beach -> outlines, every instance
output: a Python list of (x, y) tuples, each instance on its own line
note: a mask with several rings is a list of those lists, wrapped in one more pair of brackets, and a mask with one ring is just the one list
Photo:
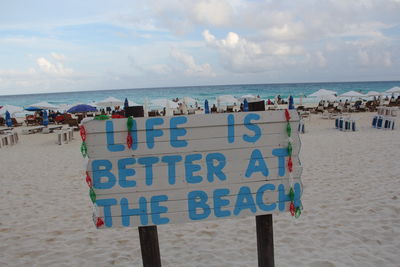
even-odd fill
[[(384, 130), (371, 128), (371, 121), (375, 113), (365, 112), (350, 115), (357, 121), (357, 132), (341, 132), (335, 129), (333, 120), (321, 119), (319, 115), (312, 114), (310, 119), (305, 119), (306, 133), (301, 135), (302, 144), (300, 157), (304, 169), (302, 176), (304, 188), (302, 199), (304, 209), (299, 219), (292, 218), (289, 213), (274, 215), (275, 266), (399, 266), (400, 260), (400, 178), (400, 129)], [(92, 221), (92, 207), (84, 175), (84, 161), (80, 153), (80, 135), (76, 131), (74, 140), (67, 144), (57, 146), (55, 134), (43, 134), (21, 135), (18, 144), (0, 149), (0, 266), (142, 266), (138, 233), (137, 228), (122, 228), (97, 230)], [(160, 226), (158, 230), (161, 256), (163, 266), (257, 266), (257, 249), (254, 217)]]

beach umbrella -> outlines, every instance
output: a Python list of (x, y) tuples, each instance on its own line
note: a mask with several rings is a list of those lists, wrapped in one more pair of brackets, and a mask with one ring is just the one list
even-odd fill
[(229, 105), (230, 104), (234, 104), (240, 102), (240, 101), (231, 95), (221, 95), (216, 97), (218, 103), (218, 100), (220, 104), (225, 104)]
[(48, 126), (49, 123), (47, 111), (45, 109), (43, 112), (43, 120), (42, 124), (45, 126)]
[(97, 111), (96, 107), (90, 106), (92, 105), (83, 104), (79, 104), (72, 107), (67, 110), (68, 113), (78, 113), (89, 112), (93, 112)]
[(374, 91), (370, 91), (365, 95), (371, 97), (375, 96), (379, 96), (382, 94), (379, 92)]
[(125, 98), (124, 105), (124, 110), (125, 110), (129, 107), (129, 103), (127, 98)]
[(7, 111), (6, 110), (5, 115), (6, 124), (8, 127), (12, 127), (13, 126), (10, 113)]
[(10, 105), (5, 105), (0, 108), (0, 114), (5, 114), (6, 110), (7, 111), (11, 114), (22, 112), (23, 112), (23, 109), (21, 107)]
[(146, 97), (144, 101), (143, 110), (144, 108), (144, 117), (147, 117), (148, 115), (148, 108), (149, 110), (148, 106), (149, 108), (148, 98)]
[(307, 97), (303, 94), (305, 93), (301, 93), (299, 96), (299, 105), (302, 106), (303, 104), (303, 97)]
[(346, 98), (350, 97), (350, 102), (351, 102), (353, 97), (360, 98), (364, 97), (366, 96), (358, 92), (354, 91), (350, 91), (345, 93), (344, 93), (339, 96), (342, 98)]
[[(45, 101), (41, 101), (43, 102), (40, 102), (30, 105), (29, 108), (35, 108), (43, 110), (43, 109), (46, 110), (54, 110), (58, 109), (58, 107)], [(28, 111), (32, 111), (34, 110), (30, 110)], [(26, 110), (28, 110), (27, 108)]]
[(335, 91), (325, 89), (321, 89), (309, 95), (309, 97), (321, 97), (329, 95), (334, 95), (338, 93)]
[(165, 98), (159, 98), (161, 99), (156, 99), (151, 101), (151, 104), (155, 106), (167, 107), (168, 104), (170, 108), (178, 108), (179, 104), (175, 102)]
[(96, 103), (95, 102), (96, 106), (107, 107), (122, 106), (124, 103), (125, 102), (121, 100), (113, 97), (109, 97), (105, 99), (97, 102)]
[(185, 96), (183, 99), (183, 103), (185, 103), (187, 105), (191, 105), (196, 103), (198, 101), (192, 98), (193, 97)]
[(244, 99), (243, 104), (243, 111), (246, 112), (248, 111), (249, 107), (248, 108), (248, 103), (247, 99)]
[(289, 100), (288, 109), (294, 109), (294, 101), (292, 96), (289, 96)]
[(251, 102), (259, 100), (258, 99), (257, 97), (251, 94), (248, 94), (241, 96), (239, 99), (240, 102), (244, 102), (244, 100), (247, 100), (247, 102)]
[(393, 87), (390, 89), (384, 92), (389, 93), (400, 93), (400, 87), (396, 86), (394, 87)]
[(206, 98), (204, 105), (205, 114), (209, 114), (210, 112), (208, 100)]
[(24, 110), (29, 111), (40, 111), (44, 109), (33, 107), (27, 107), (25, 108), (24, 109)]
[(130, 100), (128, 100), (128, 106), (139, 106), (139, 104), (137, 104), (137, 103)]
[(323, 96), (317, 97), (318, 101), (324, 100), (327, 101), (333, 102), (337, 100), (337, 97), (334, 95), (325, 95)]
[(348, 91), (348, 92), (341, 94), (340, 97), (351, 97), (349, 98), (356, 97), (365, 97), (365, 95), (355, 91)]
[(77, 105), (79, 104), (71, 104), (73, 105), (69, 104), (60, 104), (59, 106), (58, 104), (58, 108), (57, 111), (64, 112), (65, 112), (71, 108), (72, 107)]

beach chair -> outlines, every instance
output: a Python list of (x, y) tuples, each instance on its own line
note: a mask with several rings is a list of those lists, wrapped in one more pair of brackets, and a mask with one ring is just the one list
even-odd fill
[(16, 122), (18, 121), (14, 118), (11, 118), (13, 126), (18, 127), (23, 125), (23, 123)]
[(330, 113), (326, 111), (325, 111), (321, 113), (321, 118), (324, 119), (330, 119)]
[(25, 118), (25, 123), (27, 126), (32, 125), (36, 125), (37, 123), (35, 116), (31, 115), (27, 115)]
[(66, 121), (66, 122), (69, 126), (70, 127), (79, 127), (79, 124), (77, 119), (73, 119), (71, 118)]
[(73, 140), (73, 133), (74, 129), (72, 128), (66, 128), (68, 129), (64, 129), (56, 131), (55, 131), (57, 138), (57, 142), (56, 142), (58, 145), (67, 144)]

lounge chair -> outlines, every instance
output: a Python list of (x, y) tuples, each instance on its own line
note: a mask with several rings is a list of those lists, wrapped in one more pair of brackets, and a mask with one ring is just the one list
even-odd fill
[(79, 124), (77, 119), (73, 119), (71, 118), (67, 120), (66, 119), (66, 123), (70, 126), (68, 127), (79, 127)]
[(18, 126), (22, 126), (24, 124), (22, 123), (18, 123), (16, 119), (15, 118), (11, 118), (13, 126), (18, 127)]
[(25, 118), (25, 122), (27, 126), (32, 125), (37, 125), (37, 121), (35, 117), (36, 116), (31, 115), (27, 115)]

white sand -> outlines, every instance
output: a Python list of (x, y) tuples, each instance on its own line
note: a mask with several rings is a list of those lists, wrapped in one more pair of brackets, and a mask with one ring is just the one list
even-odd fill
[[(333, 128), (334, 121), (318, 119), (314, 116), (310, 121), (306, 120), (307, 133), (302, 136), (302, 153), (304, 193), (303, 197), (304, 211), (299, 219), (294, 219), (287, 213), (274, 216), (274, 234), (276, 266), (400, 266), (400, 130), (390, 131), (371, 129), (370, 124), (373, 113), (354, 114), (360, 129), (356, 132), (339, 132)], [(83, 161), (79, 151), (80, 141), (77, 133), (72, 143), (60, 146), (55, 144), (56, 137), (52, 134), (36, 134), (28, 136), (20, 136), (20, 143), (15, 146), (0, 149), (0, 266), (142, 266), (137, 228), (126, 228), (97, 230), (92, 222), (91, 215), (92, 211), (87, 186), (83, 177)], [(242, 219), (214, 221), (198, 223), (162, 226), (158, 227), (161, 253), (163, 266), (257, 266), (255, 223), (254, 216)]]

